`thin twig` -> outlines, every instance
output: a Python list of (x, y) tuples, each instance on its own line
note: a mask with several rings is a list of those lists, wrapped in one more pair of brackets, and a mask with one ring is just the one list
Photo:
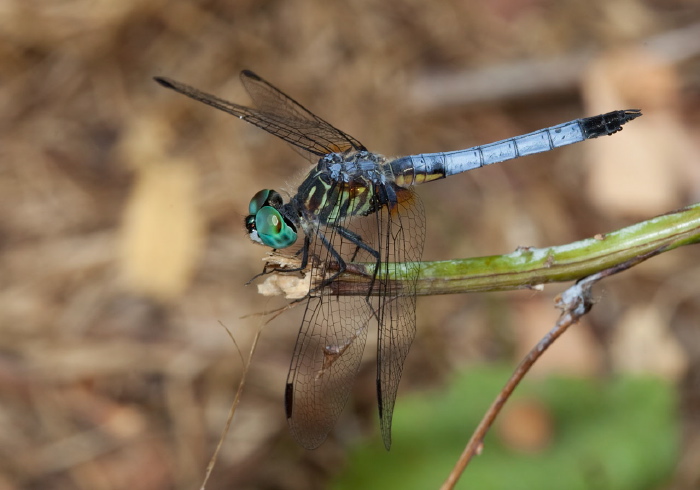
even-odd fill
[(216, 463), (217, 458), (224, 441), (228, 433), (233, 420), (234, 415), (240, 400), (252, 359), (253, 354), (256, 348), (262, 329), (265, 322), (256, 332), (250, 350), (250, 352), (247, 360), (244, 359), (241, 351), (235, 339), (230, 331), (226, 326), (222, 324), (228, 334), (232, 340), (238, 352), (244, 367), (241, 379), (238, 386), (235, 397), (230, 409), (226, 423), (219, 440), (216, 448), (209, 462), (200, 490), (205, 490), (206, 485)]

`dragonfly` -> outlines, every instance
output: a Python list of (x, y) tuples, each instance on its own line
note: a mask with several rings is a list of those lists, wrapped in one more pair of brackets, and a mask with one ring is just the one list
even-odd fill
[[(497, 142), (456, 151), (421, 154), (390, 158), (371, 152), (355, 138), (329, 124), (252, 71), (243, 70), (240, 77), (256, 108), (236, 104), (168, 78), (154, 77), (160, 85), (242, 119), (289, 143), (313, 164), (294, 194), (286, 197), (272, 189), (259, 190), (250, 201), (244, 228), (252, 241), (279, 251), (297, 244), (300, 267), (291, 270), (310, 275), (310, 285), (303, 299), (305, 307), (285, 387), (285, 410), (291, 434), (301, 446), (312, 450), (325, 441), (347, 403), (360, 366), (369, 328), (377, 326), (377, 364), (376, 387), (381, 434), (386, 450), (390, 449), (392, 416), (403, 366), (416, 332), (416, 288), (425, 236), (424, 210), (414, 186), (488, 165), (619, 132), (624, 124), (642, 115), (639, 109), (621, 110), (575, 120)], [(364, 294), (345, 295), (335, 286), (353, 263), (372, 263)], [(391, 264), (403, 263), (401, 279), (392, 276)]]

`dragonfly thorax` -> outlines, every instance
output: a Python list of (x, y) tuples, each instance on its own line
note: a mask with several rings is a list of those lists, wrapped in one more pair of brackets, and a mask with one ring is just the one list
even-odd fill
[(320, 225), (329, 226), (355, 216), (366, 216), (375, 212), (387, 203), (393, 196), (393, 178), (390, 166), (386, 165), (386, 159), (382, 156), (365, 151), (348, 153), (333, 153), (325, 155), (309, 173), (288, 205), (292, 210), (290, 216), (299, 216), (301, 225), (305, 232), (313, 231)]
[(278, 249), (289, 247), (296, 242), (297, 234), (296, 226), (283, 211), (284, 206), (281, 195), (274, 190), (264, 189), (254, 195), (249, 204), (249, 214), (244, 221), (249, 236), (254, 242)]

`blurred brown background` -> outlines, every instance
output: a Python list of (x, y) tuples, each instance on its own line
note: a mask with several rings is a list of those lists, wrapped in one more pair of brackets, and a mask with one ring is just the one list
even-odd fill
[[(0, 483), (0, 489), (36, 488), (143, 489), (197, 488), (221, 432), (243, 368), (223, 323), (246, 354), (261, 318), (250, 315), (285, 303), (267, 300), (243, 284), (260, 271), (265, 250), (246, 239), (242, 222), (251, 195), (261, 188), (292, 189), (309, 164), (265, 132), (157, 86), (151, 76), (169, 76), (238, 103), (250, 103), (237, 77), (240, 69), (251, 68), (374, 151), (390, 155), (461, 149), (614, 109), (642, 108), (645, 115), (616, 136), (484, 169), (421, 187), (428, 227), (425, 260), (508, 253), (518, 246), (554, 246), (609, 231), (700, 200), (700, 4), (695, 0), (522, 0), (476, 1), (362, 0), (347, 2), (317, 0), (87, 1), (2, 0), (0, 7)], [(700, 251), (690, 246), (655, 259), (598, 287), (599, 301), (586, 322), (568, 333), (537, 369), (536, 377), (554, 371), (593, 376), (627, 371), (656, 373), (678, 384), (683, 438), (678, 467), (668, 488), (692, 488), (700, 479)], [(372, 341), (350, 405), (327, 444), (312, 453), (298, 448), (288, 436), (283, 409), (283, 386), (297, 330), (299, 312), (290, 312), (264, 328), (239, 410), (208, 488), (321, 488), (343, 466), (346, 442), (362, 436), (377, 438)], [(423, 298), (418, 301), (418, 334), (406, 366), (401, 391), (440, 385), (451, 373), (477, 362), (504, 360), (513, 364), (557, 318), (551, 300), (562, 286), (551, 286), (542, 291)]]

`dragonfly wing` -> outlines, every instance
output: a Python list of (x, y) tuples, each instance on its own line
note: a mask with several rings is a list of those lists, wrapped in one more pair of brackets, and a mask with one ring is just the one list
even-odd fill
[[(371, 317), (371, 309), (364, 296), (340, 296), (331, 294), (325, 289), (311, 292), (297, 340), (288, 376), (285, 394), (285, 406), (291, 433), (300, 445), (308, 449), (316, 448), (323, 442), (335, 424), (348, 400), (357, 373), (359, 369), (366, 341), (368, 324)], [(318, 236), (310, 245), (310, 259), (318, 262), (312, 269), (312, 284), (323, 281), (327, 270), (337, 268), (337, 259)], [(340, 253), (346, 244), (333, 228), (323, 229), (328, 233), (324, 236)]]
[(333, 126), (307, 109), (296, 101), (253, 72), (245, 69), (241, 74), (241, 81), (258, 108), (265, 114), (287, 121), (292, 125), (299, 127), (303, 136), (303, 145), (295, 145), (318, 156), (322, 156), (329, 153), (342, 153), (350, 150), (361, 151), (366, 149), (358, 140)]
[[(328, 295), (310, 298), (296, 344), (285, 392), (285, 405), (291, 433), (301, 446), (312, 450), (322, 443), (336, 423), (349, 397), (363, 354), (367, 333), (366, 324), (369, 318), (367, 309), (363, 306), (364, 299), (359, 297), (332, 298)], [(345, 320), (345, 316), (352, 316), (352, 321)]]
[(416, 283), (418, 278), (425, 234), (424, 213), (422, 205), (414, 190), (401, 190), (404, 202), (398, 202), (392, 211), (385, 209), (377, 213), (381, 240), (378, 244), (378, 249), (382, 258), (382, 275), (386, 276), (389, 272), (388, 263), (403, 263), (400, 281), (378, 281), (379, 295), (379, 304), (377, 308), (379, 324), (377, 354), (377, 394), (379, 406), (380, 426), (385, 447), (389, 450), (391, 443), (391, 426), (394, 406), (405, 360), (416, 333)]
[[(318, 121), (308, 118), (292, 118), (292, 113), (288, 113), (284, 110), (268, 111), (251, 108), (230, 102), (180, 82), (165, 77), (155, 77), (156, 81), (163, 86), (176, 91), (191, 98), (233, 115), (254, 125), (285, 141), (307, 158), (313, 161), (326, 154), (355, 147), (350, 142), (355, 142), (359, 147), (363, 148), (361, 144), (348, 135), (334, 128), (318, 118)], [(291, 99), (278, 91), (280, 103), (286, 100), (296, 103)], [(276, 89), (270, 85), (271, 92)], [(246, 89), (251, 90), (246, 83)], [(257, 96), (258, 100), (263, 97)]]

